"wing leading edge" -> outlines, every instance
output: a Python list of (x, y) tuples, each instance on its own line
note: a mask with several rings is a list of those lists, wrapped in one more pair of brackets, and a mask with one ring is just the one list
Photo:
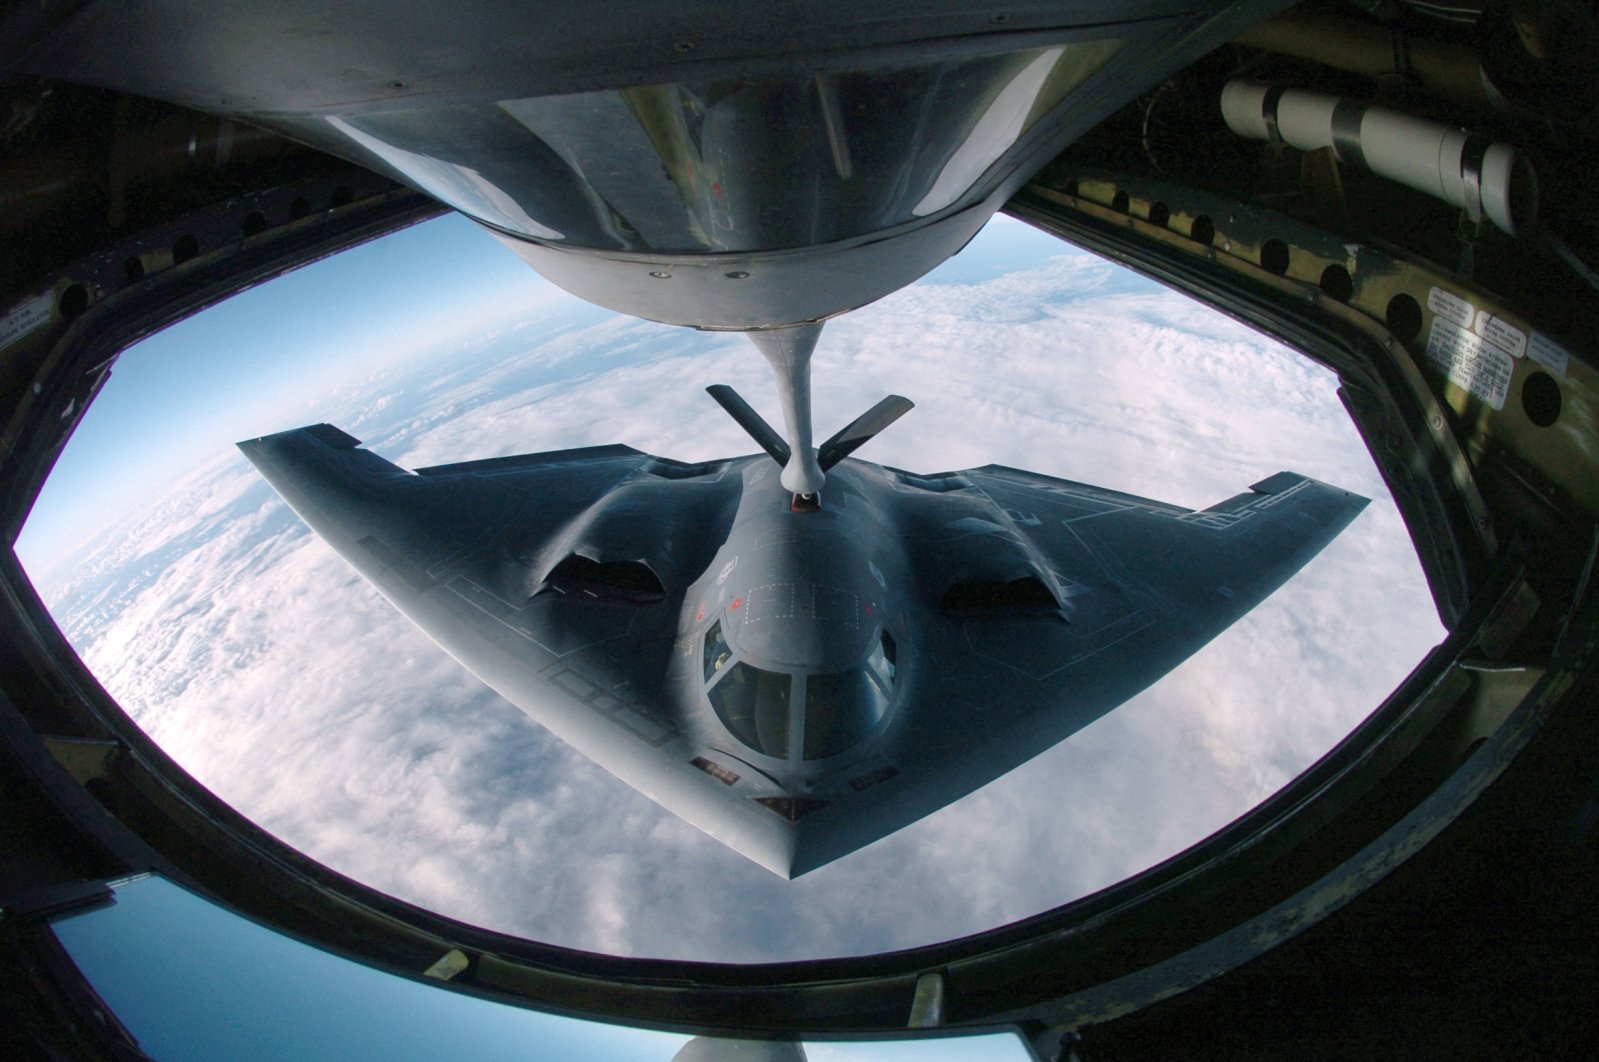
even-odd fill
[(935, 476), (899, 474), (910, 489), (896, 494), (922, 601), (920, 650), (912, 678), (915, 720), (889, 734), (883, 753), (895, 777), (806, 816), (794, 871), (797, 875), (854, 851), (943, 808), (1045, 751), (1149, 687), (1255, 607), (1308, 563), (1364, 509), (1369, 499), (1294, 473), (1281, 472), (1206, 510), (1193, 510), (996, 465)]
[[(438, 466), (409, 472), (364, 449), (346, 432), (325, 423), (243, 442), (239, 448), (304, 521), (412, 622), (475, 675), (566, 743), (645, 796), (781, 877), (790, 876), (796, 841), (790, 825), (752, 801), (731, 799), (684, 754), (683, 719), (670, 705), (664, 677), (671, 659), (686, 573), (710, 563), (704, 542), (724, 538), (738, 494), (738, 477), (721, 474), (735, 462), (682, 465), (617, 445)], [(645, 560), (660, 582), (660, 594), (609, 596), (605, 584), (563, 581), (561, 560), (575, 556), (601, 564)]]
[[(767, 464), (755, 458), (683, 466), (620, 445), (478, 461), (408, 472), (371, 453), (337, 427), (318, 425), (239, 444), (244, 453), (309, 525), (442, 648), (555, 735), (668, 810), (777, 874), (791, 878), (847, 855), (961, 798), (1056, 744), (1151, 684), (1240, 618), (1301, 568), (1361, 511), (1366, 499), (1293, 473), (1280, 473), (1209, 509), (1196, 511), (1000, 466), (922, 477), (846, 458), (837, 469), (841, 489), (872, 497), (899, 561), (878, 553), (903, 657), (895, 716), (871, 739), (799, 789), (729, 741), (680, 679), (713, 618), (685, 607), (684, 591), (730, 569), (717, 550), (748, 548), (729, 536), (744, 493)], [(703, 763), (705, 754), (743, 778), (735, 785)], [(606, 571), (647, 572), (640, 579), (607, 582)]]

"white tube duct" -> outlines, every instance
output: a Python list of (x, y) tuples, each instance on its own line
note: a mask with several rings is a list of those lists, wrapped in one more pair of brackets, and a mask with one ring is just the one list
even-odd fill
[(813, 495), (821, 492), (825, 479), (813, 445), (810, 380), (810, 359), (823, 327), (822, 321), (781, 328), (752, 331), (746, 333), (764, 355), (777, 378), (779, 397), (783, 410), (791, 456), (780, 477), (784, 488), (796, 495)]
[(1330, 147), (1341, 162), (1360, 167), (1462, 208), (1472, 220), (1484, 216), (1513, 237), (1536, 221), (1537, 199), (1536, 179), (1530, 164), (1510, 145), (1498, 141), (1484, 145), (1458, 128), (1388, 109), (1303, 90), (1283, 89), (1235, 78), (1224, 87), (1221, 98), (1223, 116), (1232, 132), (1247, 138), (1280, 141), (1305, 152)]

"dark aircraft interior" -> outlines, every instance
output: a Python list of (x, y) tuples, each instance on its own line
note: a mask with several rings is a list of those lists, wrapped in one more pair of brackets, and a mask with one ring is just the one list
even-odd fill
[[(1015, 138), (1014, 173), (971, 165), (970, 199), (935, 182), (913, 196), (884, 177), (877, 200), (825, 215), (841, 228), (796, 234), (792, 218), (750, 220), (769, 240), (822, 242), (882, 225), (930, 234), (914, 255), (947, 256), (969, 232), (927, 223), (983, 202), (1242, 320), (1338, 374), (1343, 401), (1403, 515), (1447, 636), (1354, 732), (1281, 791), (1213, 836), (1136, 876), (1052, 911), (961, 939), (889, 954), (755, 966), (629, 958), (576, 951), (466, 925), (348, 880), (270, 836), (197, 783), (136, 726), (71, 650), (10, 549), (0, 561), (0, 1022), (22, 1058), (145, 1058), (136, 1037), (69, 958), (54, 927), (105, 912), (127, 882), (144, 879), (439, 998), (487, 1001), (588, 1020), (773, 1045), (1014, 1031), (1038, 1059), (1591, 1056), (1599, 1052), (1599, 780), (1599, 605), (1593, 585), (1599, 550), (1599, 16), (1590, 0), (1195, 0), (748, 4), (445, 4), (309, 3), (41, 0), (0, 13), (0, 229), (0, 519), (11, 544), (74, 428), (129, 344), (271, 277), (445, 212), (460, 180), (413, 161), (441, 139), (479, 135), (470, 101), (625, 96), (637, 113), (654, 113), (650, 86), (785, 78), (1114, 40), (1125, 44), (1062, 80), (1051, 121)], [(938, 143), (958, 157), (962, 136), (918, 135), (917, 121), (983, 122), (957, 107), (917, 108), (949, 87), (893, 80), (843, 85), (834, 102), (884, 103), (869, 127), (886, 152)], [(775, 323), (821, 319), (909, 282), (881, 262), (883, 291), (839, 294), (795, 255), (794, 280), (754, 290)], [(895, 174), (895, 165), (840, 149), (826, 78), (816, 81), (823, 119), (810, 143), (837, 195), (851, 173)], [(656, 246), (645, 227), (607, 230), (590, 189), (564, 187), (554, 200), (612, 257)], [(563, 265), (552, 220), (505, 213), (489, 226), (540, 272)], [(704, 327), (751, 328), (736, 306), (706, 297), (718, 316)], [(538, 122), (580, 122), (601, 111), (552, 109)], [(578, 294), (607, 287), (582, 269), (565, 275)], [(665, 315), (641, 279), (639, 313)]]

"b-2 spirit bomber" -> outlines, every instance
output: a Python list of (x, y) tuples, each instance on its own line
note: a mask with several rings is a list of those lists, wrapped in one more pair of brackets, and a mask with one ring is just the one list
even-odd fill
[(1270, 595), (1357, 516), (1367, 499), (1287, 471), (1201, 512), (998, 465), (923, 476), (846, 456), (912, 407), (892, 395), (818, 447), (811, 447), (807, 360), (820, 327), (751, 333), (776, 370), (788, 429), (787, 441), (727, 386), (707, 389), (777, 464), (760, 455), (688, 464), (613, 445), (402, 470), (323, 423), (240, 443), (241, 449), (306, 522), (426, 634), (533, 719), (635, 789), (770, 871), (791, 878), (832, 862), (944, 807), (1053, 746), (1153, 683)]

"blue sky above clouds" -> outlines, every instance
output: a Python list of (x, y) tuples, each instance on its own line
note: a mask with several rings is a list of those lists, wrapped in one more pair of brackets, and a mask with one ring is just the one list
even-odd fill
[[(231, 447), (237, 439), (328, 419), (406, 467), (615, 441), (690, 462), (750, 451), (749, 441), (702, 392), (706, 383), (730, 382), (774, 423), (779, 417), (767, 368), (746, 339), (621, 318), (565, 298), (465, 221), (447, 217), (260, 288), (127, 353), (48, 486), (18, 550), (78, 651), (135, 718), (203, 783), (290, 844), (380, 889), (473, 923), (571, 946), (638, 955), (757, 961), (901, 948), (978, 931), (1069, 901), (1155, 863), (1229, 822), (1310, 764), (1371, 710), (1442, 635), (1404, 529), (1325, 371), (1238, 324), (1011, 219), (997, 218), (965, 251), (921, 283), (829, 323), (815, 357), (816, 428), (822, 437), (892, 390), (918, 406), (859, 456), (924, 473), (998, 462), (1200, 508), (1286, 467), (1376, 499), (1353, 525), (1283, 590), (1142, 696), (964, 801), (799, 881), (783, 882), (700, 834), (547, 735), (419, 635), (292, 515)], [(122, 518), (104, 520), (131, 454), (144, 483)]]

